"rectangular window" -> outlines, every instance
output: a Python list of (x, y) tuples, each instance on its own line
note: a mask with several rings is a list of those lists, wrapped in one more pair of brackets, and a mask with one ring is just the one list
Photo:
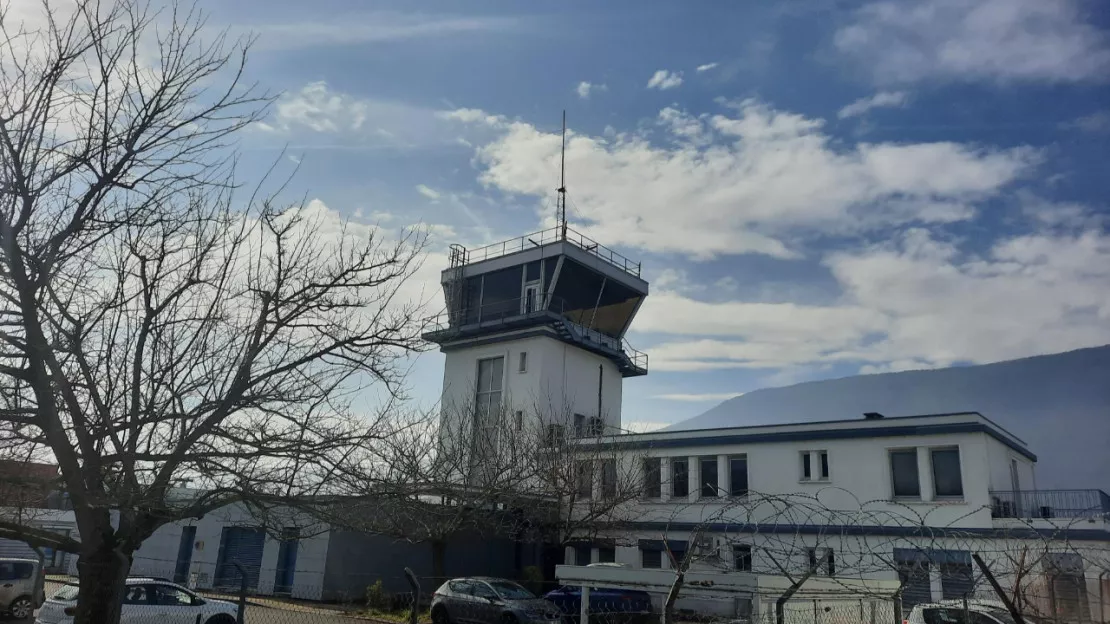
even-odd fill
[(514, 414), (514, 422), (515, 428), (519, 431), (523, 429), (523, 410), (517, 410)]
[(576, 493), (580, 498), (587, 499), (592, 498), (593, 476), (592, 464), (588, 461), (582, 461), (577, 464), (575, 476), (576, 476)]
[(916, 449), (909, 449), (905, 450), (890, 451), (890, 461), (892, 477), (893, 497), (920, 498), (920, 484), (918, 470)]
[(662, 489), (661, 484), (661, 462), (660, 458), (645, 458), (643, 461), (643, 494), (645, 498), (654, 499), (660, 498)]
[(807, 450), (801, 453), (802, 463), (802, 480), (810, 480), (812, 476), (811, 465), (811, 455)]
[(946, 448), (942, 449), (932, 449), (930, 453), (934, 487), (934, 492), (937, 497), (962, 497), (963, 493), (959, 452), (958, 448)]
[(730, 474), (730, 496), (746, 496), (748, 493), (748, 480), (747, 461), (746, 456), (735, 456), (729, 458)]
[(575, 554), (575, 565), (582, 566), (590, 565), (591, 561), (592, 547), (589, 545), (577, 545), (574, 550)]
[(807, 550), (808, 564), (810, 568), (815, 569), (814, 574), (820, 575), (831, 576), (835, 576), (835, 560), (832, 548), (811, 548)]
[(494, 431), (496, 427), (498, 417), (500, 413), (504, 365), (504, 357), (497, 357), (478, 360), (478, 381), (476, 391), (476, 410), (475, 421), (480, 430), (485, 432)]
[(548, 424), (546, 431), (546, 442), (548, 446), (556, 446), (562, 443), (566, 437), (566, 433), (564, 425), (560, 424)]
[(615, 498), (617, 493), (617, 480), (616, 459), (608, 459), (601, 462), (602, 473), (601, 476), (601, 491), (602, 497), (609, 499)]
[(719, 483), (717, 465), (717, 457), (713, 456), (711, 457), (703, 457), (699, 459), (700, 475), (700, 495), (704, 498), (718, 497), (719, 487)]
[(821, 479), (826, 480), (830, 478), (828, 451), (822, 451), (819, 453), (820, 471)]
[(589, 417), (586, 422), (586, 435), (595, 437), (603, 435), (605, 426), (602, 418), (598, 417)]
[(598, 552), (598, 563), (611, 563), (615, 562), (615, 547), (599, 547)]
[(527, 359), (528, 355), (527, 352), (521, 351), (518, 356), (518, 373), (527, 373)]
[(673, 561), (671, 561), (672, 569), (677, 569), (681, 565), (684, 560), (686, 556), (686, 550), (682, 550), (671, 547), (671, 554), (673, 557)]
[(752, 569), (752, 547), (749, 545), (733, 545), (734, 569), (738, 571), (750, 572)]
[(671, 493), (673, 498), (686, 498), (689, 494), (689, 464), (687, 458), (672, 458)]
[(586, 417), (582, 414), (574, 414), (574, 431), (575, 437), (581, 437), (585, 436), (586, 426)]
[(641, 550), (642, 568), (649, 569), (658, 569), (662, 568), (662, 552), (658, 550)]

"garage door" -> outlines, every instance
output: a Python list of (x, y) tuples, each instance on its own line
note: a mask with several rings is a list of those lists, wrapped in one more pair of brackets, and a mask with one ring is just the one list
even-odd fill
[(4, 539), (0, 539), (0, 558), (39, 559), (39, 555), (29, 546), (26, 543), (14, 540)]
[(265, 540), (265, 533), (261, 528), (247, 527), (225, 527), (222, 533), (214, 580), (215, 586), (239, 588), (241, 581), (240, 571), (233, 563), (239, 563), (245, 570), (248, 587), (257, 589)]

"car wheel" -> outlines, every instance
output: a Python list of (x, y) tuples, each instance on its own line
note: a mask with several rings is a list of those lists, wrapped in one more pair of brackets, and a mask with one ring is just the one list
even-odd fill
[(204, 624), (235, 624), (236, 620), (235, 618), (229, 615), (225, 614), (219, 614), (207, 620)]
[(439, 606), (432, 612), (431, 616), (433, 624), (451, 624), (451, 620), (445, 607)]
[(518, 624), (518, 620), (516, 616), (511, 613), (504, 613), (501, 618), (500, 624)]
[(29, 597), (19, 597), (9, 605), (9, 614), (15, 619), (28, 619), (33, 613), (34, 607)]

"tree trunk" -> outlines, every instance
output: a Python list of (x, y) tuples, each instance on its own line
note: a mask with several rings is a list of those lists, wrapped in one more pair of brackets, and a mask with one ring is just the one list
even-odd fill
[(79, 593), (74, 624), (118, 624), (125, 583), (131, 564), (131, 556), (107, 545), (102, 545), (94, 549), (84, 550), (80, 553), (77, 565), (79, 584)]
[(432, 563), (433, 575), (436, 579), (437, 583), (445, 582), (446, 578), (445, 564), (446, 546), (446, 541), (441, 539), (433, 539), (431, 542), (432, 556)]

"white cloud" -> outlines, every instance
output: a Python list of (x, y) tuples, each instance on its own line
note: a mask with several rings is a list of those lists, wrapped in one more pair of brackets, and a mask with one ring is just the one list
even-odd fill
[[(315, 81), (281, 95), (276, 102), (271, 116), (264, 122), (256, 124), (257, 129), (268, 134), (297, 137), (297, 149), (331, 148), (336, 149), (414, 148), (456, 144), (458, 132), (453, 120), (440, 111), (413, 104), (363, 97), (335, 90), (323, 81)], [(464, 110), (454, 112), (465, 117)]]
[(720, 402), (743, 395), (743, 393), (734, 393), (714, 393), (686, 394), (680, 393), (655, 395), (650, 398), (684, 402)]
[(1097, 134), (1110, 132), (1110, 110), (1105, 111), (1099, 111), (1080, 117), (1069, 123), (1063, 124), (1063, 128), (1079, 130), (1088, 133)]
[(647, 88), (656, 88), (660, 90), (664, 90), (676, 88), (683, 83), (683, 72), (679, 71), (675, 72), (671, 72), (667, 70), (658, 70), (652, 75), (647, 84)]
[[(921, 143), (879, 143), (842, 146), (823, 133), (823, 121), (777, 110), (751, 99), (734, 105), (735, 114), (694, 116), (672, 109), (663, 109), (659, 126), (670, 141), (665, 145), (642, 133), (619, 133), (603, 136), (569, 134), (565, 161), (572, 180), (571, 194), (582, 211), (584, 233), (607, 243), (706, 259), (722, 254), (754, 253), (783, 258), (798, 258), (804, 248), (797, 236), (807, 233), (856, 233), (880, 227), (918, 223), (944, 223), (966, 219), (975, 214), (975, 203), (994, 197), (1037, 164), (1039, 153), (1029, 148), (995, 149), (949, 142)], [(551, 193), (547, 181), (559, 169), (560, 136), (523, 122), (509, 122), (481, 111), (454, 112), (481, 125), (497, 119), (500, 133), (477, 150), (481, 182), (505, 192), (544, 198)]]
[(696, 72), (700, 73), (708, 71), (718, 67), (718, 62), (713, 62), (697, 66)]
[(1078, 0), (892, 0), (872, 3), (858, 10), (852, 23), (838, 30), (833, 41), (838, 50), (871, 72), (878, 82), (910, 82), (925, 79), (1073, 82), (1110, 78), (1110, 37), (1085, 20)]
[(584, 81), (579, 83), (575, 90), (580, 99), (589, 99), (592, 93), (607, 91), (608, 87), (604, 84), (595, 84)]
[(266, 130), (287, 130), (297, 128), (305, 128), (316, 132), (333, 133), (352, 131), (361, 129), (366, 119), (369, 106), (367, 102), (348, 95), (331, 91), (325, 82), (320, 81), (307, 84), (298, 91), (284, 94), (276, 102), (273, 123), (265, 125)]
[(441, 199), (441, 194), (437, 191), (423, 184), (418, 184), (415, 188), (419, 194), (431, 200), (435, 201)]
[(894, 107), (903, 107), (908, 100), (907, 93), (900, 91), (883, 91), (869, 97), (861, 98), (841, 108), (838, 113), (838, 117), (841, 119), (862, 115), (875, 108)]
[(827, 254), (824, 261), (842, 292), (837, 300), (827, 305), (733, 301), (713, 303), (668, 291), (654, 293), (645, 301), (633, 331), (663, 338), (647, 348), (655, 371), (693, 371), (742, 368), (788, 371), (838, 364), (857, 364), (862, 373), (934, 368), (961, 362), (982, 363), (1110, 343), (1110, 236), (1097, 229), (1078, 229), (1043, 231), (998, 240), (983, 255), (967, 251), (954, 242), (937, 239), (924, 229), (911, 229), (891, 243)]
[(248, 34), (257, 36), (257, 48), (263, 50), (281, 49), (287, 50), (367, 44), (424, 38), (440, 38), (457, 34), (501, 32), (518, 29), (522, 24), (520, 20), (512, 17), (484, 17), (432, 15), (391, 11), (372, 11), (338, 16), (333, 19), (305, 22), (244, 24), (231, 26), (232, 35)]

